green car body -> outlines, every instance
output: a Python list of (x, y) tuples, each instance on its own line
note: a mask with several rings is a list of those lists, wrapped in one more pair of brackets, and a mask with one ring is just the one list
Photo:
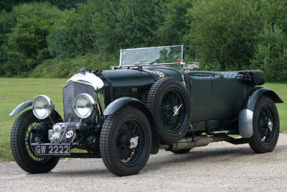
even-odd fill
[[(32, 109), (21, 114), (14, 124), (11, 134), (11, 148), (16, 161), (23, 170), (32, 173), (48, 172), (55, 167), (60, 157), (101, 157), (109, 170), (116, 175), (122, 176), (136, 174), (143, 168), (148, 159), (149, 155), (158, 153), (159, 149), (165, 149), (176, 154), (188, 152), (192, 147), (204, 146), (211, 142), (226, 141), (234, 144), (249, 143), (252, 149), (258, 153), (269, 152), (273, 150), (277, 142), (280, 128), (278, 113), (275, 104), (283, 102), (273, 90), (258, 86), (264, 84), (264, 72), (255, 70), (221, 72), (193, 70), (197, 63), (187, 64), (184, 59), (185, 46), (170, 46), (121, 50), (120, 65), (112, 70), (98, 71), (88, 71), (82, 69), (67, 81), (63, 91), (64, 117), (60, 117), (50, 99), (46, 96), (40, 95), (33, 100), (22, 103), (11, 112), (10, 117), (32, 105)], [(84, 153), (75, 153), (71, 151), (76, 148), (87, 152)], [(230, 134), (240, 136), (235, 139)]]

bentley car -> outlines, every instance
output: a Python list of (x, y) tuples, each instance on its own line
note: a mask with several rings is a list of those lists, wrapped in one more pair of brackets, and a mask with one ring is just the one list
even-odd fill
[(188, 48), (183, 45), (127, 49), (120, 50), (120, 59), (119, 66), (114, 67), (110, 70), (101, 70), (89, 71), (83, 68), (67, 81), (63, 89), (63, 100), (64, 112), (62, 116), (57, 112), (56, 107), (47, 95), (38, 95), (34, 99), (21, 103), (9, 115), (13, 116), (25, 110), (16, 120), (11, 130), (11, 149), (16, 162), (25, 171), (31, 173), (43, 173), (51, 171), (57, 164), (60, 158), (101, 158), (107, 169), (112, 173), (119, 176), (124, 176), (136, 174), (143, 169), (151, 154), (156, 154), (161, 150), (170, 151), (175, 154), (187, 153), (194, 147), (205, 146), (212, 142), (224, 141), (234, 144), (241, 144), (248, 143), (255, 153), (262, 153), (271, 152), (276, 146), (279, 135), (279, 117), (275, 104), (283, 102), (275, 92), (267, 88), (259, 86), (265, 83), (264, 72), (257, 70), (231, 71), (226, 72), (216, 71), (198, 71), (199, 63), (193, 62), (188, 63), (184, 58)]

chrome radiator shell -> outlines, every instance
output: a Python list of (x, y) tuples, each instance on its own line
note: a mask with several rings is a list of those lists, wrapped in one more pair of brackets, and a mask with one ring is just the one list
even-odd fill
[(70, 119), (74, 119), (78, 118), (73, 109), (74, 105), (75, 98), (81, 93), (86, 93), (90, 95), (94, 98), (96, 98), (95, 96), (95, 92), (94, 87), (88, 84), (76, 82), (71, 82), (66, 85), (63, 90), (63, 95), (64, 113), (65, 121), (67, 121)]

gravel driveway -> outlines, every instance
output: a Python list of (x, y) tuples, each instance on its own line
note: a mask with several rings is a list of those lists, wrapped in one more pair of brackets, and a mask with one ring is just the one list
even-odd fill
[(260, 154), (256, 154), (250, 149), (248, 144), (242, 145), (234, 145), (223, 142), (212, 143), (206, 147), (202, 147), (194, 149), (187, 154), (179, 155), (175, 155), (169, 152), (160, 152), (156, 155), (152, 155), (144, 169), (137, 175), (126, 177), (117, 177), (108, 172), (101, 159), (88, 159), (62, 160), (51, 173), (34, 175), (25, 173), (14, 163), (0, 163), (0, 191), (10, 192), (14, 191), (19, 192), (24, 192), (39, 191), (43, 192), (54, 191), (67, 191), (71, 192), (78, 191), (82, 192), (91, 191), (245, 191), (287, 191), (287, 134), (280, 134), (279, 142), (273, 153)]

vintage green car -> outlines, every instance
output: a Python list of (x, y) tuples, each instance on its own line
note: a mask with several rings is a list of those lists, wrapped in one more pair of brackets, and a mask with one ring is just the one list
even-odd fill
[(187, 47), (181, 45), (144, 48), (125, 49), (120, 50), (120, 65), (110, 70), (87, 71), (83, 68), (68, 80), (63, 90), (64, 118), (60, 116), (50, 98), (45, 95), (38, 95), (33, 100), (27, 101), (17, 106), (10, 114), (12, 117), (32, 105), (32, 109), (25, 110), (16, 120), (11, 131), (11, 147), (15, 160), (22, 169), (30, 173), (42, 173), (51, 171), (56, 165), (61, 157), (101, 158), (109, 171), (118, 176), (124, 176), (136, 174), (144, 167), (150, 155), (158, 153), (160, 148), (177, 154), (186, 153), (195, 147), (207, 145), (211, 142), (224, 141), (235, 144), (249, 143), (250, 147), (257, 153), (271, 152), (276, 146), (279, 135), (279, 117), (275, 103), (283, 103), (275, 92), (267, 88), (260, 87), (265, 81), (263, 72), (256, 70), (219, 72), (195, 70), (199, 63), (186, 63), (184, 56)]

